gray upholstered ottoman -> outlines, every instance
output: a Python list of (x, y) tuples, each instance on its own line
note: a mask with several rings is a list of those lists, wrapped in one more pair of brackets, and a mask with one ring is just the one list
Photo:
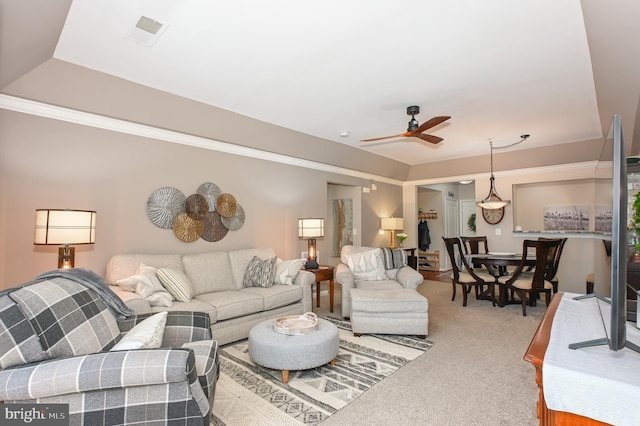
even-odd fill
[(385, 334), (415, 335), (424, 339), (428, 333), (428, 300), (413, 289), (398, 289), (378, 290), (358, 289), (350, 289), (351, 301), (351, 312), (350, 316), (353, 333), (357, 336), (368, 333)]
[(249, 355), (256, 364), (273, 369), (282, 370), (282, 381), (287, 384), (290, 370), (301, 370), (313, 368), (329, 363), (334, 366), (339, 348), (338, 328), (329, 321), (318, 319), (318, 328), (314, 332), (300, 335), (287, 335), (275, 332), (273, 328), (273, 320), (266, 320), (258, 324), (251, 329), (249, 335)]

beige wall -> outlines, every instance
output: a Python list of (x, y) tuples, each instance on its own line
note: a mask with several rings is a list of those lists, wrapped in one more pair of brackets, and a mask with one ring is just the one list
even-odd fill
[[(0, 236), (2, 240), (0, 259), (0, 289), (17, 285), (57, 266), (57, 246), (33, 246), (35, 210), (39, 208), (91, 209), (98, 212), (96, 245), (76, 247), (76, 266), (88, 267), (103, 275), (107, 260), (114, 254), (128, 252), (163, 253), (191, 253), (252, 247), (273, 247), (280, 257), (293, 258), (306, 248), (306, 242), (297, 238), (297, 217), (320, 216), (327, 212), (327, 186), (329, 182), (345, 185), (369, 186), (371, 182), (365, 179), (144, 138), (0, 109)], [(172, 186), (191, 196), (203, 182), (214, 182), (225, 192), (233, 194), (245, 211), (246, 219), (243, 227), (215, 243), (198, 240), (192, 243), (185, 243), (177, 239), (170, 230), (163, 230), (153, 225), (146, 216), (146, 203), (150, 194), (159, 187)], [(378, 189), (362, 197), (362, 242), (371, 243), (378, 241), (379, 216), (390, 212), (402, 215), (402, 186), (377, 182)], [(327, 239), (317, 241), (320, 253), (329, 253)]]

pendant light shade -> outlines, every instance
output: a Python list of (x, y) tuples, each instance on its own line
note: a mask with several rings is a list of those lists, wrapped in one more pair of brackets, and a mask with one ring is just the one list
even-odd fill
[[(490, 139), (490, 146), (491, 150), (490, 152), (491, 164), (490, 187), (489, 193), (486, 198), (476, 203), (479, 207), (485, 209), (498, 209), (503, 208), (512, 202), (509, 200), (503, 200), (498, 194), (495, 188), (495, 179), (493, 171), (493, 143)], [(522, 142), (530, 136), (527, 134), (521, 136), (521, 140), (517, 142), (510, 145), (499, 147), (500, 148), (507, 148), (513, 146)]]

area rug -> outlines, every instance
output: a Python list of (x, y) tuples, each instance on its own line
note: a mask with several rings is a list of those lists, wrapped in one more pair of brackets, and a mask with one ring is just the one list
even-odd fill
[(377, 383), (429, 349), (434, 343), (428, 339), (420, 339), (410, 336), (380, 335), (366, 335), (354, 338), (349, 322), (326, 317), (339, 328), (340, 348), (335, 366), (326, 365), (314, 369), (291, 372), (288, 385), (281, 382), (281, 371), (258, 366), (249, 359), (247, 340), (224, 346), (220, 350), (221, 373), (216, 388), (212, 419), (212, 425), (240, 426), (255, 425), (316, 425), (351, 402)]

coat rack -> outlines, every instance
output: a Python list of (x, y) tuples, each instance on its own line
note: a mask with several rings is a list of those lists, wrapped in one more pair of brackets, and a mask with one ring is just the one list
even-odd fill
[(432, 209), (427, 212), (420, 212), (418, 215), (418, 220), (434, 220), (438, 218), (438, 213), (434, 210)]

